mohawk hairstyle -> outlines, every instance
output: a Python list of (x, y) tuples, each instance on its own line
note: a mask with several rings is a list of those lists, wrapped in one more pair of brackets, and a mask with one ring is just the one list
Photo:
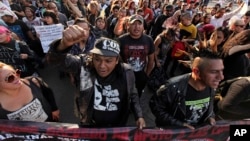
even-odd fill
[(220, 54), (216, 52), (211, 52), (213, 51), (206, 48), (203, 48), (198, 51), (196, 52), (193, 52), (193, 58), (199, 57), (203, 58), (214, 59), (221, 59)]

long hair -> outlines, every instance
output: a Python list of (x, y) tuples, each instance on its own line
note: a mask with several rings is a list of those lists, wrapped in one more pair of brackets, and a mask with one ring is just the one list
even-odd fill
[(246, 29), (248, 30), (245, 30), (237, 34), (226, 42), (223, 46), (223, 55), (226, 56), (231, 48), (232, 48), (237, 45), (241, 45), (250, 44), (250, 29)]

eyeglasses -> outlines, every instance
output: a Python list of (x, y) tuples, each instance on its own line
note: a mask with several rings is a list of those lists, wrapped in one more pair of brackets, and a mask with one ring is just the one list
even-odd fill
[(17, 69), (15, 73), (10, 75), (5, 78), (5, 82), (10, 83), (12, 83), (15, 79), (16, 76), (20, 77), (21, 71), (22, 70)]
[(243, 28), (246, 26), (244, 25), (234, 25), (242, 28)]

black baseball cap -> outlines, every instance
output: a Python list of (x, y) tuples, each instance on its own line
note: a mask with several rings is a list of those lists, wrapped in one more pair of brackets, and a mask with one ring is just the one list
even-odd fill
[(111, 39), (104, 37), (99, 38), (101, 39), (96, 40), (94, 47), (90, 52), (94, 54), (97, 54), (105, 56), (119, 56), (120, 50), (120, 46), (118, 42), (112, 39)]

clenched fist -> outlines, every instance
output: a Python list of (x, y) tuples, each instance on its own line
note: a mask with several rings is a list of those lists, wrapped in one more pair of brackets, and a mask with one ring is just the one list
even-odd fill
[(74, 44), (79, 42), (84, 39), (88, 35), (87, 32), (89, 31), (84, 30), (84, 29), (77, 25), (74, 25), (70, 26), (63, 31), (63, 36), (59, 45), (57, 49), (59, 50), (63, 50), (73, 45)]

